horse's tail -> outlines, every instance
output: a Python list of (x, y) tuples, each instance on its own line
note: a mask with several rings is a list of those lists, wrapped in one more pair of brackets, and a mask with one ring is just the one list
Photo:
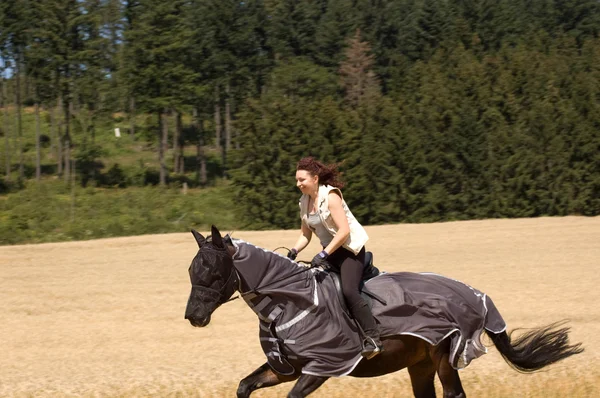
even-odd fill
[(514, 330), (509, 333), (503, 332), (496, 334), (486, 330), (487, 333), (507, 363), (517, 370), (523, 372), (533, 372), (553, 363), (582, 352), (581, 343), (570, 345), (568, 339), (569, 327), (562, 327), (567, 321), (562, 321), (551, 324), (547, 326), (531, 330), (516, 338), (511, 337)]

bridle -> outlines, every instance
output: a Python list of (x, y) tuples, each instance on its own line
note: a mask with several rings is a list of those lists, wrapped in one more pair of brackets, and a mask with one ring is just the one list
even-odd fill
[[(198, 289), (202, 292), (210, 293), (209, 296), (215, 297), (220, 304), (224, 304), (239, 298), (240, 296), (236, 296), (222, 302), (222, 298), (224, 294), (224, 290), (229, 286), (229, 281), (234, 277), (233, 285), (237, 284), (238, 288), (233, 290), (238, 290), (240, 293), (241, 297), (245, 297), (251, 294), (257, 294), (259, 290), (291, 278), (307, 271), (311, 269), (310, 263), (305, 261), (300, 260), (299, 262), (307, 264), (308, 266), (290, 275), (285, 276), (262, 286), (258, 286), (245, 292), (241, 292), (241, 280), (234, 266), (232, 264), (232, 269), (229, 276), (219, 291), (207, 286), (192, 284), (192, 288)], [(274, 250), (277, 250), (282, 248), (287, 249), (284, 247), (279, 247)]]
[[(239, 298), (239, 296), (234, 297), (227, 300), (222, 299), (225, 293), (224, 291), (229, 285), (229, 283), (233, 277), (234, 279), (232, 285), (239, 284), (239, 276), (233, 264), (231, 271), (227, 279), (219, 291), (208, 286), (193, 284), (192, 283), (191, 287), (197, 289), (201, 292), (210, 293), (206, 296), (211, 296), (216, 298), (219, 304), (224, 304)], [(234, 291), (236, 290), (234, 287)]]

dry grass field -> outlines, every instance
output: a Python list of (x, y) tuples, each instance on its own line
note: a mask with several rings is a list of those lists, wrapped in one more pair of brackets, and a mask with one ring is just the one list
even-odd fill
[[(191, 233), (132, 237), (80, 242), (0, 247), (0, 397), (234, 397), (238, 381), (265, 361), (258, 342), (257, 318), (240, 299), (218, 308), (208, 328), (194, 329), (183, 317), (189, 291), (187, 269), (198, 248)], [(386, 271), (431, 271), (464, 281), (491, 295), (510, 328), (538, 326), (566, 318), (571, 319), (572, 341), (583, 342), (586, 352), (533, 375), (520, 374), (508, 367), (494, 349), (460, 373), (469, 397), (600, 397), (600, 218), (568, 217), (375, 226), (367, 228), (371, 238), (367, 248), (374, 252), (377, 267)], [(411, 397), (406, 370), (379, 378), (362, 380), (347, 378), (331, 379), (313, 395), (317, 397)], [(268, 249), (294, 244), (298, 231), (272, 231), (264, 232), (238, 232), (233, 235)], [(255, 392), (256, 397), (284, 397), (291, 384)], [(317, 250), (315, 241), (301, 257), (309, 260)]]

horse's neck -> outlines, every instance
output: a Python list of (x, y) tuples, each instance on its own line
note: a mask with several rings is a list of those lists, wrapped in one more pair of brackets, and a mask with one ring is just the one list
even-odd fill
[(249, 244), (239, 244), (234, 259), (234, 264), (240, 276), (242, 289), (242, 295), (249, 307), (258, 315), (259, 319), (269, 323), (274, 321), (281, 316), (288, 321), (299, 313), (313, 308), (318, 305), (316, 285), (309, 281), (312, 279), (310, 270), (276, 253), (265, 250)]
[(298, 271), (299, 267), (298, 265), (285, 257), (274, 252), (266, 250), (243, 241), (235, 242), (237, 250), (233, 257), (235, 266), (240, 276), (246, 282), (248, 289), (255, 289), (277, 281), (282, 280)]

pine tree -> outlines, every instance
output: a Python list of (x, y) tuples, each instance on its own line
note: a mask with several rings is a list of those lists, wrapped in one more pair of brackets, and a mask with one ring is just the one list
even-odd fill
[(374, 57), (371, 53), (371, 48), (368, 42), (361, 42), (361, 33), (358, 28), (353, 37), (347, 41), (348, 46), (344, 53), (345, 59), (341, 62), (339, 70), (341, 81), (341, 85), (345, 92), (345, 98), (351, 105), (356, 107), (377, 97), (380, 96), (379, 82), (373, 70), (375, 61)]
[(18, 153), (19, 171), (19, 180), (24, 180), (24, 154), (23, 141), (22, 118), (22, 107), (23, 97), (22, 82), (25, 75), (24, 66), (24, 53), (26, 48), (29, 43), (28, 28), (28, 22), (30, 19), (30, 9), (31, 3), (27, 0), (16, 0), (5, 5), (3, 10), (2, 25), (0, 31), (0, 40), (3, 44), (4, 50), (4, 55), (10, 57), (14, 66), (13, 75), (13, 80), (15, 81), (14, 100), (16, 107), (16, 148)]
[(129, 4), (130, 17), (132, 22), (125, 34), (127, 57), (127, 69), (124, 73), (137, 107), (157, 115), (158, 125), (157, 133), (158, 139), (158, 154), (160, 166), (160, 185), (166, 185), (168, 172), (165, 158), (168, 132), (166, 115), (170, 110), (180, 108), (191, 94), (191, 85), (196, 75), (188, 68), (189, 64), (181, 61), (181, 57), (189, 52), (192, 33), (185, 21), (186, 2), (182, 0), (167, 2), (155, 0), (143, 0), (136, 4)]

